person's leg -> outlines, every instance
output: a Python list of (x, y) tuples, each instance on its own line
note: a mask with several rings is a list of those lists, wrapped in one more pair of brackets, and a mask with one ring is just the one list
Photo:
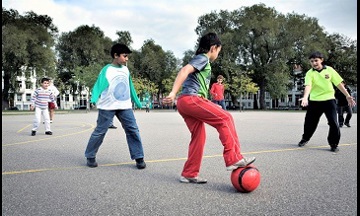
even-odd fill
[(95, 158), (99, 148), (101, 145), (108, 129), (111, 120), (113, 119), (115, 112), (114, 110), (103, 110), (99, 109), (98, 112), (97, 125), (93, 132), (92, 133), (87, 145), (85, 152), (85, 157), (88, 158)]
[(238, 162), (244, 158), (240, 153), (240, 144), (233, 120), (233, 119), (230, 113), (222, 109), (222, 108), (208, 100), (195, 96), (183, 96), (178, 99), (178, 110), (180, 114), (188, 116), (195, 118), (199, 121), (206, 123), (216, 128), (219, 134), (219, 138), (221, 142), (224, 147), (223, 155), (226, 166), (230, 166)]
[(225, 100), (222, 100), (221, 99), (220, 104), (222, 107), (222, 109), (226, 110)]
[(337, 106), (338, 118), (338, 122), (340, 127), (342, 127), (344, 123), (344, 116), (343, 118), (344, 111), (344, 107), (342, 106)]
[[(189, 178), (194, 178), (198, 177), (200, 170), (202, 160), (204, 151), (206, 134), (205, 129), (205, 124), (202, 122), (190, 116), (188, 116), (184, 114), (185, 115), (182, 115), (186, 124), (188, 128), (191, 133), (191, 140), (189, 144), (188, 153), (188, 157), (184, 165), (183, 170), (181, 175), (184, 177)], [(180, 111), (179, 112), (181, 115)]]
[[(49, 114), (49, 110), (47, 109), (43, 109), (42, 111), (42, 115), (44, 119), (45, 125), (45, 132), (51, 132), (50, 121)], [(50, 135), (52, 134), (48, 133), (46, 134)]]
[(41, 109), (36, 107), (35, 108), (35, 115), (33, 121), (32, 135), (35, 135), (41, 121)]
[(50, 122), (52, 122), (53, 121), (55, 109), (49, 109), (50, 118)]
[(118, 110), (116, 111), (116, 115), (120, 122), (125, 132), (128, 146), (129, 148), (130, 156), (132, 160), (142, 158), (144, 158), (144, 154), (143, 147), (138, 127), (134, 114), (133, 110), (131, 109), (128, 109), (124, 110)]
[(326, 101), (322, 102), (324, 111), (325, 111), (325, 115), (328, 121), (329, 125), (328, 137), (327, 137), (329, 145), (332, 147), (332, 150), (335, 150), (337, 147), (339, 143), (341, 135), (340, 132), (339, 126), (337, 121), (336, 102), (335, 100), (328, 100), (330, 101)]
[(344, 123), (347, 127), (350, 127), (350, 120), (352, 117), (352, 108), (350, 106), (346, 106), (345, 108), (344, 106), (346, 113), (346, 117)]
[(314, 133), (318, 125), (320, 118), (323, 113), (320, 102), (309, 101), (309, 105), (308, 105), (306, 114), (305, 115), (304, 128), (304, 132), (302, 136), (302, 140), (306, 141), (306, 142), (310, 140)]

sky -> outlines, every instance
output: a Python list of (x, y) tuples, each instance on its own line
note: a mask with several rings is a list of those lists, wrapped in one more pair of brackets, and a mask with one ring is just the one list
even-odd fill
[(18, 11), (20, 15), (25, 15), (25, 12), (32, 11), (39, 15), (47, 15), (53, 19), (53, 24), (58, 28), (60, 33), (65, 32), (73, 31), (78, 27), (82, 25), (86, 25), (99, 27), (103, 31), (105, 35), (113, 40), (117, 39), (116, 31), (126, 31), (130, 32), (133, 42), (130, 46), (134, 49), (139, 50), (145, 41), (151, 39), (165, 51), (172, 51), (177, 58), (182, 58), (185, 51), (195, 49), (197, 36), (195, 32), (197, 25), (198, 18), (203, 15), (213, 12), (220, 12), (220, 10), (226, 10), (231, 11), (261, 3), (268, 7), (274, 8), (278, 12), (283, 14), (294, 13), (311, 17), (317, 18), (320, 26), (329, 34), (338, 33), (357, 41), (357, 0), (264, 0), (260, 1), (254, 0), (158, 0), (154, 1), (150, 0), (115, 0), (2, 0), (2, 6), (8, 10), (13, 9)]

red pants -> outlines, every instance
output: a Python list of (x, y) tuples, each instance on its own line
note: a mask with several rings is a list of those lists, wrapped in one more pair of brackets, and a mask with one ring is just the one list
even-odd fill
[(177, 103), (177, 107), (178, 111), (183, 118), (187, 126), (191, 133), (191, 139), (188, 152), (188, 158), (185, 164), (182, 172), (182, 176), (187, 177), (196, 177), (199, 173), (203, 155), (206, 137), (205, 124), (206, 123), (217, 129), (221, 143), (224, 146), (223, 155), (226, 167), (232, 165), (242, 159), (243, 157), (240, 152), (240, 144), (232, 116), (228, 111), (224, 110), (218, 105), (208, 100), (198, 96), (183, 95), (178, 98)]

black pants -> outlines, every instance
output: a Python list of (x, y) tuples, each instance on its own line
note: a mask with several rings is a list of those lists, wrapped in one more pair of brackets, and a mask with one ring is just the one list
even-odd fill
[[(338, 106), (338, 121), (340, 126), (342, 126), (345, 122), (345, 124), (349, 124), (350, 122), (350, 120), (352, 116), (352, 110), (348, 105), (346, 106)], [(344, 120), (344, 112), (346, 112), (346, 117), (344, 122)]]
[(340, 130), (339, 125), (337, 119), (337, 108), (336, 101), (334, 98), (333, 100), (323, 101), (309, 101), (305, 118), (304, 129), (304, 133), (301, 137), (305, 140), (310, 140), (314, 133), (318, 125), (321, 116), (324, 112), (328, 121), (329, 129), (327, 138), (329, 146), (335, 146), (335, 147), (339, 144), (341, 133), (340, 135)]

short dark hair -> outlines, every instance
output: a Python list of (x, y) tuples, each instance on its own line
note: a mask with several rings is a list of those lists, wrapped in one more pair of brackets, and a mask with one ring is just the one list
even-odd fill
[(309, 57), (309, 59), (316, 58), (324, 58), (323, 54), (321, 52), (317, 51), (313, 52), (312, 52)]
[(111, 48), (111, 52), (110, 53), (112, 58), (114, 58), (115, 53), (119, 55), (122, 54), (128, 54), (133, 52), (129, 49), (129, 47), (124, 44), (116, 43), (118, 44), (114, 44)]
[(221, 46), (221, 42), (219, 38), (216, 33), (213, 33), (211, 32), (204, 35), (200, 38), (198, 49), (197, 48), (196, 54), (206, 53), (211, 49), (209, 48), (214, 45), (218, 46), (216, 47)]
[(223, 79), (225, 78), (221, 75), (219, 75), (218, 74), (217, 79)]
[(51, 80), (47, 77), (43, 77), (41, 80), (41, 84), (42, 83), (46, 81), (50, 82), (49, 81)]

